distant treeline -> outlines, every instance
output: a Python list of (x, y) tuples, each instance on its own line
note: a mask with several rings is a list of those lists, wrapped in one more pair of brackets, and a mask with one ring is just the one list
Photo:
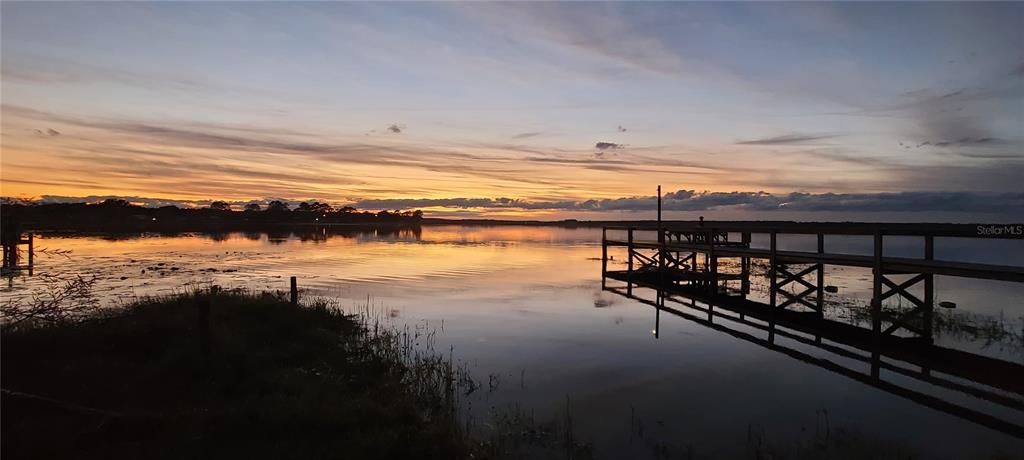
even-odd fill
[(155, 208), (134, 205), (123, 199), (108, 199), (99, 203), (45, 203), (4, 201), (0, 206), (0, 213), (6, 226), (15, 225), (25, 230), (74, 230), (85, 231), (108, 230), (180, 230), (193, 231), (217, 229), (234, 229), (257, 228), (277, 225), (342, 224), (402, 226), (418, 226), (422, 219), (422, 211), (393, 211), (383, 210), (378, 212), (360, 211), (352, 207), (335, 208), (324, 202), (302, 202), (293, 209), (283, 201), (272, 201), (263, 207), (255, 203), (247, 204), (242, 211), (234, 211), (227, 202), (216, 201), (206, 208), (180, 208), (172, 205)]

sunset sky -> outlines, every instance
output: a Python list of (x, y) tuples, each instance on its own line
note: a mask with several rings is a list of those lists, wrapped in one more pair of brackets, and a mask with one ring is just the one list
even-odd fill
[(525, 4), (431, 3), (2, 3), (2, 195), (52, 200), (122, 196), (138, 203), (200, 205), (217, 198), (239, 203), (270, 198), (314, 199), (369, 208), (421, 208), (436, 216), (612, 218), (650, 210), (656, 184), (672, 192), (666, 207), (676, 213), (717, 211), (769, 213), (779, 209), (838, 212), (977, 211), (1024, 215), (1024, 4), (938, 3), (769, 4), (589, 3)]

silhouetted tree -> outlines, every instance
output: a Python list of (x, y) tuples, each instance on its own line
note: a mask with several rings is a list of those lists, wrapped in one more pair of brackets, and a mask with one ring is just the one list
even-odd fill
[(321, 203), (317, 201), (311, 202), (303, 202), (299, 204), (295, 211), (300, 212), (306, 212), (325, 213), (332, 212), (333, 208), (329, 204)]
[(131, 206), (131, 203), (123, 199), (119, 199), (109, 198), (100, 203), (100, 206), (109, 207), (122, 208)]
[(284, 212), (289, 210), (288, 204), (278, 200), (275, 200), (268, 203), (266, 210), (268, 212)]
[(334, 211), (333, 207), (326, 203), (322, 203), (315, 201), (310, 204), (311, 211), (319, 213), (329, 213)]
[[(296, 212), (289, 212), (289, 205), (281, 199), (264, 206), (252, 202), (243, 207), (247, 212), (217, 212), (210, 209), (231, 209), (224, 201), (216, 200), (206, 208), (180, 208), (171, 205), (156, 208), (134, 205), (127, 200), (112, 198), (97, 204), (77, 203), (17, 203), (10, 200), (0, 203), (0, 216), (15, 216), (40, 228), (89, 230), (102, 229), (122, 229), (141, 230), (158, 228), (177, 230), (205, 229), (223, 231), (271, 223), (275, 224), (296, 223), (310, 224), (314, 222), (362, 224), (373, 225), (378, 223), (387, 225), (406, 224), (418, 225), (423, 213), (417, 210), (382, 210), (373, 212), (357, 210), (349, 205), (334, 211), (330, 204), (312, 201), (297, 207)], [(262, 208), (264, 212), (254, 213)]]
[(230, 204), (224, 201), (214, 201), (209, 205), (209, 209), (217, 211), (230, 211), (231, 209)]

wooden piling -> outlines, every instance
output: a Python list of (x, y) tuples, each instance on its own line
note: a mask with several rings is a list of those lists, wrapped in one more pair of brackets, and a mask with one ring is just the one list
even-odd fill
[(627, 281), (627, 292), (631, 297), (632, 293), (632, 287), (634, 267), (633, 261), (634, 257), (634, 253), (633, 244), (634, 238), (633, 229), (629, 229), (627, 238), (628, 240), (627, 248), (628, 256)]
[(29, 232), (28, 235), (28, 265), (30, 272), (34, 264), (34, 233)]
[(297, 276), (290, 276), (290, 303), (294, 305), (298, 305), (298, 297), (297, 280)]
[(608, 256), (607, 253), (607, 229), (602, 228), (602, 281), (602, 289), (606, 289), (607, 265)]
[(777, 267), (777, 233), (771, 230), (770, 235), (769, 273), (770, 287), (770, 306), (774, 309), (777, 304), (777, 275), (776, 271)]
[[(751, 258), (748, 256), (741, 256), (741, 293), (745, 295), (750, 293), (750, 270)], [(741, 241), (745, 248), (750, 246), (751, 240), (751, 232), (742, 232)]]
[[(818, 317), (823, 319), (824, 307), (824, 263), (820, 261), (817, 265), (816, 274), (816, 301)], [(817, 253), (820, 257), (824, 257), (825, 251), (825, 235), (820, 232), (817, 236)]]
[(873, 277), (873, 294), (871, 306), (872, 326), (874, 332), (881, 334), (882, 297), (883, 281), (884, 274), (883, 271), (883, 235), (881, 230), (876, 230), (874, 234)]
[[(924, 282), (924, 306), (922, 314), (923, 319), (922, 330), (924, 336), (928, 341), (932, 341), (933, 327), (934, 295), (934, 275), (930, 273), (925, 275)], [(926, 261), (930, 261), (934, 260), (934, 236), (930, 234), (925, 235), (925, 252), (924, 257)]]
[(715, 240), (716, 230), (713, 228), (707, 232), (707, 241), (708, 245), (707, 250), (707, 256), (710, 262), (710, 291), (712, 295), (716, 295), (718, 292), (718, 258), (715, 253)]

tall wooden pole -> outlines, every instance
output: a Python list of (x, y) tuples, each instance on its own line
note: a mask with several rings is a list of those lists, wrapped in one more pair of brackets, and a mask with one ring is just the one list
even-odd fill
[(662, 226), (662, 203), (661, 186), (657, 185), (657, 192), (658, 197), (657, 204), (657, 228), (658, 236), (657, 240), (659, 244), (658, 247), (658, 269), (659, 277), (658, 281), (660, 290), (664, 287), (665, 255), (667, 251), (666, 243)]
[(659, 184), (657, 187), (657, 193), (658, 197), (657, 204), (657, 219), (659, 232), (660, 232), (662, 220), (662, 204), (661, 187)]
[[(929, 273), (925, 275), (924, 284), (924, 302), (925, 306), (923, 314), (924, 323), (922, 328), (926, 339), (930, 341), (932, 340), (934, 297), (934, 275)], [(925, 236), (925, 260), (931, 261), (934, 260), (934, 236), (929, 234)]]
[(608, 258), (607, 251), (607, 229), (602, 227), (602, 279), (601, 281), (602, 285), (602, 289), (606, 289), (607, 267), (607, 262)]
[(632, 297), (633, 273), (633, 258), (634, 254), (633, 243), (633, 228), (631, 227), (627, 229), (627, 253), (628, 257), (627, 274), (627, 295)]

